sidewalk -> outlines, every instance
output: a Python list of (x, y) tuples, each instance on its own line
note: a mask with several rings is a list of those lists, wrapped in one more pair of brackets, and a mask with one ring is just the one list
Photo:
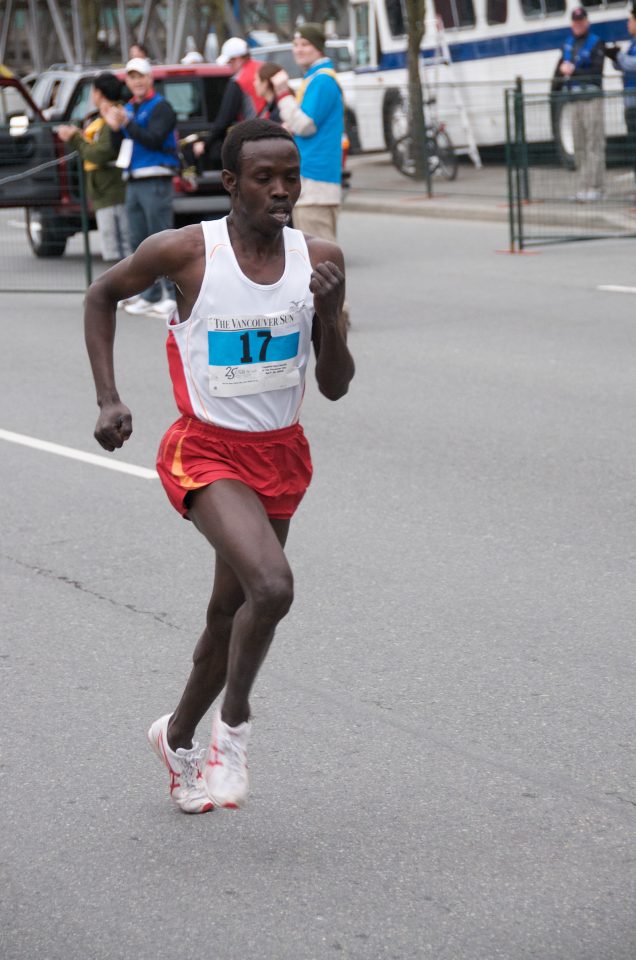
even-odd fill
[(349, 158), (347, 166), (351, 173), (351, 187), (345, 192), (344, 210), (360, 212), (379, 212), (412, 216), (460, 219), (472, 219), (502, 222), (508, 221), (506, 166), (493, 164), (477, 169), (466, 159), (461, 159), (456, 179), (450, 182), (434, 176), (432, 180), (432, 199), (426, 195), (426, 182), (415, 181), (401, 174), (393, 165), (388, 152), (355, 155)]

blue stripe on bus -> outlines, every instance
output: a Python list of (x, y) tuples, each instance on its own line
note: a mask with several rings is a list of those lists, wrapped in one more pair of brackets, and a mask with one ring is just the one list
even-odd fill
[(246, 331), (208, 331), (209, 366), (236, 366), (265, 361), (272, 362), (291, 359), (297, 355), (299, 342), (299, 331), (285, 335), (267, 338), (264, 334), (270, 335), (270, 330), (259, 331), (253, 329)]
[[(451, 59), (455, 63), (532, 53), (551, 50), (558, 52), (563, 45), (570, 31), (568, 27), (558, 28), (463, 42), (449, 43)], [(605, 41), (621, 41), (629, 38), (626, 25), (626, 16), (618, 20), (590, 24), (592, 31)], [(405, 51), (382, 54), (378, 68), (359, 68), (356, 73), (374, 73), (380, 71), (405, 68), (407, 64), (407, 55)], [(436, 53), (435, 48), (425, 48), (421, 54), (424, 60), (434, 57)]]

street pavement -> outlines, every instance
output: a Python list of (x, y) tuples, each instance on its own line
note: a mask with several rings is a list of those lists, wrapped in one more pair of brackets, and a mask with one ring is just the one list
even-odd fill
[[(634, 296), (599, 288), (632, 283), (634, 250), (623, 240), (559, 246), (528, 256), (502, 256), (502, 225), (344, 212), (341, 236), (347, 259), (356, 375), (349, 396), (331, 405), (309, 380), (302, 418), (314, 452), (315, 479), (293, 525), (288, 550), (296, 580), (296, 600), (275, 641), (253, 695), (252, 797), (244, 810), (187, 818), (169, 805), (167, 777), (145, 742), (145, 730), (179, 696), (213, 576), (210, 552), (201, 537), (171, 509), (159, 483), (0, 439), (3, 715), (0, 957), (4, 960), (164, 960), (201, 954), (221, 960), (630, 960), (636, 955), (636, 792), (634, 734), (634, 583), (636, 419)], [(99, 454), (91, 435), (97, 411), (81, 333), (81, 295), (3, 295), (0, 429)], [(135, 433), (113, 460), (151, 468), (160, 437), (174, 416), (160, 321), (121, 315), (116, 355), (120, 391), (133, 410)]]

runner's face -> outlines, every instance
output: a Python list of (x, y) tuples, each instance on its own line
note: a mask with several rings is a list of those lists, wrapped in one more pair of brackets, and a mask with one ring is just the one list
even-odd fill
[(240, 174), (235, 180), (233, 196), (233, 209), (245, 215), (252, 225), (267, 233), (271, 233), (291, 225), (292, 209), (300, 194), (300, 165), (298, 151), (293, 143), (283, 139), (274, 139), (248, 142), (242, 146), (240, 157)]

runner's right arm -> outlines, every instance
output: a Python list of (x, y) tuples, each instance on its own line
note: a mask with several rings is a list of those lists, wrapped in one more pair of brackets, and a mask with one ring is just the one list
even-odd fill
[(188, 229), (186, 236), (176, 237), (177, 231), (167, 231), (151, 236), (140, 245), (136, 252), (107, 271), (92, 284), (86, 295), (84, 321), (85, 339), (96, 389), (97, 402), (100, 412), (94, 434), (100, 445), (109, 451), (120, 448), (132, 433), (132, 419), (130, 411), (120, 399), (115, 382), (113, 351), (116, 323), (116, 309), (118, 301), (131, 297), (146, 289), (160, 276), (169, 276), (178, 284), (183, 281), (184, 268), (192, 262), (192, 244), (188, 242), (189, 238), (197, 239), (197, 233)]

